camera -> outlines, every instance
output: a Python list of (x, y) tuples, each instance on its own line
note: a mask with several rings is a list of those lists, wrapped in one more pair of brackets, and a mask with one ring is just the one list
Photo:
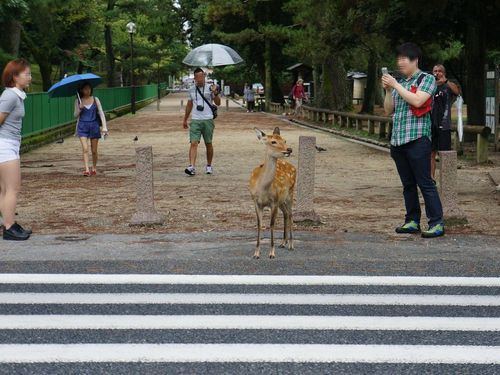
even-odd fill
[(197, 105), (196, 109), (199, 111), (203, 111), (204, 110), (204, 106), (200, 105)]

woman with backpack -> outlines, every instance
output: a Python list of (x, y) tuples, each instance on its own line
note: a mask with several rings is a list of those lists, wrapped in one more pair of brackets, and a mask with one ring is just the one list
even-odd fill
[[(77, 124), (77, 136), (79, 137), (82, 147), (84, 164), (85, 168), (83, 176), (87, 177), (98, 174), (96, 169), (98, 158), (98, 142), (101, 137), (101, 126), (102, 128), (102, 135), (106, 136), (108, 132), (105, 116), (99, 99), (93, 96), (93, 89), (89, 82), (84, 82), (78, 91), (78, 97), (75, 101), (75, 107), (74, 116), (78, 119)], [(89, 166), (88, 141), (90, 140), (92, 155), (92, 170)]]

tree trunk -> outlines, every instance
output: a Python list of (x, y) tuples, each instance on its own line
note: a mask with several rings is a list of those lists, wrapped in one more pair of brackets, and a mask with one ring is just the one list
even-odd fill
[(3, 26), (3, 30), (2, 32), (3, 36), (2, 41), (2, 46), (5, 52), (14, 57), (18, 57), (21, 37), (22, 24), (17, 20), (6, 20)]
[(349, 109), (352, 107), (348, 93), (346, 73), (341, 60), (339, 57), (330, 56), (323, 65), (323, 76), (321, 102), (321, 107), (333, 110), (344, 110)]
[(379, 88), (377, 84), (378, 78), (378, 62), (377, 55), (375, 51), (370, 51), (369, 54), (366, 89), (365, 87), (363, 103), (361, 110), (361, 113), (368, 113), (372, 114), (374, 109), (374, 105), (376, 100), (376, 93)]
[(468, 1), (468, 15), (466, 29), (465, 52), (466, 58), (467, 84), (464, 98), (467, 104), (467, 123), (473, 125), (484, 125), (485, 121), (485, 83), (484, 70), (486, 59), (485, 53), (484, 22), (480, 21), (483, 20), (481, 7)]
[(320, 91), (320, 77), (321, 65), (315, 64), (313, 66), (313, 93), (312, 91), (313, 98), (313, 102), (315, 105), (319, 103)]
[[(107, 64), (107, 83), (108, 87), (115, 87), (115, 75), (116, 71), (115, 58), (112, 40), (112, 34), (111, 25), (107, 19), (106, 22), (104, 32), (105, 45)], [(108, 0), (107, 5), (107, 12), (111, 12), (115, 6), (116, 0)]]
[(48, 60), (49, 59), (42, 58), (44, 59), (39, 59), (35, 58), (39, 66), (42, 79), (43, 92), (44, 91), (46, 91), (51, 87), (52, 83), (51, 78), (52, 70), (52, 66)]
[(115, 87), (115, 59), (112, 41), (112, 36), (111, 25), (107, 24), (105, 27), (105, 44), (107, 64), (107, 81), (108, 87)]
[(271, 48), (271, 41), (266, 37), (265, 42), (264, 58), (265, 72), (265, 81), (264, 88), (266, 105), (265, 103), (266, 111), (270, 110), (269, 109), (269, 104), (272, 99), (272, 71)]

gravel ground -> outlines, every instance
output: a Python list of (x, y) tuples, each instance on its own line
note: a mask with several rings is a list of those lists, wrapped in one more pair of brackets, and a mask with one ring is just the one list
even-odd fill
[[(201, 173), (193, 178), (187, 177), (183, 171), (187, 164), (188, 134), (181, 128), (183, 113), (178, 105), (184, 94), (174, 94), (162, 101), (161, 111), (157, 111), (155, 103), (134, 115), (128, 115), (109, 122), (111, 134), (106, 141), (100, 143), (100, 159), (97, 177), (84, 178), (79, 141), (73, 137), (66, 139), (64, 143), (46, 146), (22, 156), (23, 187), (18, 208), (20, 222), (42, 234), (75, 233), (149, 233), (201, 232), (233, 230), (254, 230), (256, 221), (253, 206), (247, 187), (248, 179), (253, 168), (263, 161), (264, 150), (252, 130), (255, 126), (270, 132), (276, 125), (281, 127), (283, 136), (294, 150), (298, 150), (299, 135), (313, 135), (317, 137), (317, 144), (328, 150), (317, 154), (315, 209), (324, 223), (318, 226), (298, 225), (296, 229), (305, 231), (378, 233), (393, 236), (393, 227), (400, 223), (404, 213), (401, 186), (393, 163), (388, 154), (320, 132), (291, 125), (275, 116), (259, 113), (247, 114), (231, 102), (231, 109), (227, 112), (221, 108), (219, 117), (216, 121), (214, 175), (208, 176)], [(469, 226), (450, 228), (450, 233), (480, 233), (500, 235), (500, 198), (487, 174), (493, 166), (477, 166), (464, 164), (459, 171), (459, 200), (469, 219)], [(167, 216), (166, 225), (152, 228), (132, 228), (128, 225), (135, 208), (135, 147), (139, 145), (152, 145), (154, 152), (155, 199), (157, 210)], [(201, 172), (205, 164), (204, 147), (201, 145), (197, 168)], [(289, 159), (297, 166), (297, 152)]]

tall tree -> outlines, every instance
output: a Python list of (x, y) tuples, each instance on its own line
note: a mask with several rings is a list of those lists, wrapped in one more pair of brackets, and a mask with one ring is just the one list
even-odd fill
[(289, 25), (291, 21), (291, 16), (282, 10), (283, 0), (269, 1), (249, 0), (244, 2), (237, 0), (200, 0), (197, 8), (193, 13), (195, 19), (192, 38), (194, 44), (206, 42), (221, 42), (235, 47), (245, 60), (249, 72), (256, 66), (264, 83), (266, 100), (266, 104), (273, 100), (279, 101), (283, 100), (283, 94), (279, 87), (278, 77), (284, 68), (285, 61), (282, 51), (282, 44), (288, 37), (283, 31), (283, 27)]
[(316, 90), (316, 105), (326, 108), (340, 110), (349, 109), (351, 106), (346, 78), (346, 70), (344, 64), (348, 51), (355, 46), (355, 39), (352, 32), (352, 17), (350, 13), (349, 0), (327, 0), (320, 2), (309, 0), (290, 0), (286, 6), (289, 11), (295, 15), (294, 20), (301, 27), (291, 30), (291, 45), (287, 50), (289, 54), (298, 55), (313, 66), (321, 66), (321, 81), (320, 90)]
[(89, 0), (89, 7), (80, 7), (80, 5), (72, 1), (68, 2), (63, 0), (29, 0), (29, 9), (25, 23), (22, 36), (27, 48), (40, 68), (43, 84), (43, 90), (47, 90), (51, 86), (52, 80), (53, 65), (59, 63), (64, 57), (64, 50), (76, 48), (79, 44), (84, 43), (88, 40), (88, 34), (91, 24), (94, 19), (95, 4)]
[(0, 47), (8, 54), (14, 57), (18, 56), (19, 52), (21, 37), (22, 25), (22, 21), (28, 10), (28, 3), (24, 0), (6, 0), (0, 4), (0, 23), (2, 31), (0, 34)]

